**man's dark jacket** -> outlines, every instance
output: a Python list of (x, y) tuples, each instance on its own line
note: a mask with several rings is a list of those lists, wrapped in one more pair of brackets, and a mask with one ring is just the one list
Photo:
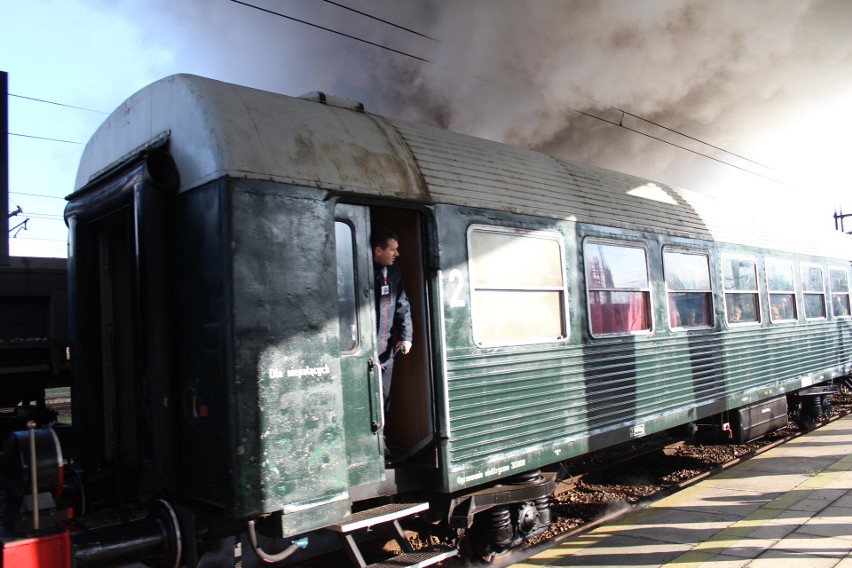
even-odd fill
[(405, 291), (400, 270), (396, 265), (387, 266), (387, 284), (390, 288), (390, 293), (386, 295), (381, 295), (381, 290), (385, 283), (385, 278), (382, 273), (382, 267), (374, 264), (374, 271), (375, 281), (374, 285), (377, 315), (377, 351), (381, 355), (393, 349), (390, 343), (392, 335), (396, 340), (412, 342), (413, 336), (413, 328), (409, 301)]

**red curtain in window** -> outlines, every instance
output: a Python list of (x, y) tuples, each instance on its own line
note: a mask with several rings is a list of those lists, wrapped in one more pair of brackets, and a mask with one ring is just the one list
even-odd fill
[(593, 334), (623, 333), (649, 329), (644, 294), (640, 292), (623, 292), (597, 291), (591, 293), (590, 312), (590, 318)]

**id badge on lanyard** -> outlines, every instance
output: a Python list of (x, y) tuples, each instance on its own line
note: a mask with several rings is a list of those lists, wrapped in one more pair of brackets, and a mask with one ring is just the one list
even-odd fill
[(381, 296), (388, 296), (390, 293), (390, 287), (388, 283), (387, 272), (387, 267), (383, 267), (382, 270), (383, 285), (381, 286), (380, 291)]

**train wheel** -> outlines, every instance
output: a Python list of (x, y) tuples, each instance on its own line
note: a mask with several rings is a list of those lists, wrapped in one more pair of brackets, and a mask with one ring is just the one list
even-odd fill
[(512, 516), (509, 507), (495, 507), (476, 516), (473, 527), (467, 533), (467, 542), (471, 557), (478, 559), (486, 563), (496, 562), (503, 558), (511, 552), (514, 536), (514, 529), (512, 523)]

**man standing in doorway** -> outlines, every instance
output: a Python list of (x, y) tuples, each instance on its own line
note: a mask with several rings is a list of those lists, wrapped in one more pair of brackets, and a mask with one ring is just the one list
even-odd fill
[(398, 351), (408, 355), (412, 347), (413, 331), (410, 306), (404, 287), (400, 269), (394, 262), (399, 256), (399, 240), (396, 234), (385, 228), (376, 228), (371, 235), (370, 242), (373, 253), (375, 285), (375, 298), (377, 321), (377, 350), (379, 354), (385, 412), (387, 412), (390, 396), (394, 356)]

